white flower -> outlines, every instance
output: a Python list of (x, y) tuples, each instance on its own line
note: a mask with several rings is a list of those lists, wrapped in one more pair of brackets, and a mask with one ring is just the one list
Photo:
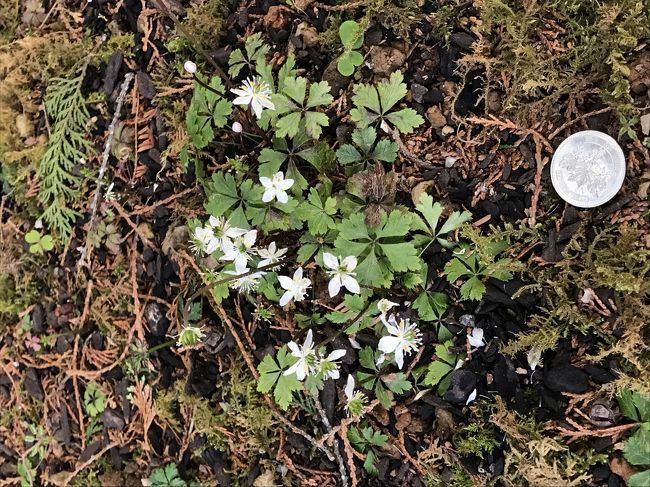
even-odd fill
[(307, 376), (315, 372), (316, 362), (317, 362), (316, 353), (313, 344), (312, 330), (310, 329), (307, 333), (305, 341), (302, 347), (299, 347), (295, 342), (291, 341), (287, 345), (291, 352), (291, 355), (299, 359), (298, 361), (285, 371), (283, 375), (287, 376), (295, 373), (298, 380), (300, 381), (304, 380)]
[(247, 268), (247, 262), (251, 257), (251, 253), (254, 251), (253, 246), (256, 240), (257, 232), (256, 230), (251, 230), (231, 241), (229, 240), (225, 241), (226, 245), (223, 249), (224, 255), (219, 259), (226, 261), (234, 261), (236, 271), (241, 271)]
[(388, 311), (393, 307), (398, 306), (398, 303), (396, 303), (384, 298), (384, 299), (379, 300), (377, 304), (377, 307), (380, 312), (382, 316), (385, 316)]
[(408, 355), (417, 350), (421, 342), (421, 336), (416, 323), (410, 324), (408, 319), (400, 318), (398, 322), (393, 314), (387, 320), (382, 316), (382, 321), (390, 335), (381, 338), (378, 345), (378, 349), (385, 354), (395, 353), (395, 361), (399, 369), (403, 368), (404, 358), (404, 354)]
[(208, 255), (212, 254), (219, 247), (219, 241), (215, 238), (213, 230), (209, 227), (196, 227), (193, 234), (193, 241), (191, 245), (192, 250), (195, 254), (204, 253)]
[(335, 297), (339, 292), (342, 285), (351, 293), (356, 294), (360, 292), (360, 287), (357, 281), (354, 277), (357, 273), (353, 272), (357, 265), (357, 259), (353, 256), (347, 256), (339, 263), (339, 259), (332, 254), (325, 252), (323, 254), (323, 262), (328, 269), (327, 272), (330, 277), (328, 288), (330, 297)]
[(292, 278), (285, 276), (278, 276), (278, 280), (282, 288), (286, 290), (279, 302), (280, 306), (285, 306), (292, 298), (296, 301), (302, 301), (306, 294), (307, 290), (311, 285), (311, 281), (307, 278), (303, 278), (303, 270), (300, 266), (295, 272)]
[(287, 252), (287, 248), (277, 249), (275, 242), (271, 242), (267, 249), (258, 249), (258, 255), (263, 258), (258, 264), (258, 268), (273, 264), (279, 263)]
[(230, 287), (233, 289), (237, 289), (241, 293), (249, 293), (258, 287), (260, 278), (267, 273), (260, 271), (250, 273), (248, 269), (237, 269), (233, 271), (224, 271), (225, 274), (236, 276), (242, 276), (231, 281)]
[(239, 89), (229, 90), (239, 96), (233, 100), (233, 104), (251, 106), (253, 111), (258, 119), (260, 118), (264, 108), (275, 110), (275, 106), (270, 99), (271, 91), (269, 84), (255, 77), (245, 79), (243, 86)]
[(541, 358), (541, 353), (538, 348), (533, 347), (528, 351), (527, 356), (527, 361), (532, 372), (533, 371), (534, 371), (539, 363)]
[(233, 123), (231, 127), (232, 131), (236, 133), (240, 133), (243, 131), (243, 127), (241, 123), (236, 121), (236, 122)]
[(195, 74), (197, 70), (197, 67), (195, 63), (189, 60), (188, 60), (184, 62), (184, 70), (190, 74)]
[(260, 182), (265, 189), (262, 199), (262, 201), (266, 203), (271, 202), (273, 199), (277, 199), (281, 203), (288, 203), (288, 196), (286, 192), (294, 183), (294, 179), (284, 179), (284, 173), (281, 171), (274, 174), (273, 178), (263, 177), (265, 176), (260, 177)]
[(181, 347), (184, 346), (195, 346), (203, 339), (204, 335), (201, 327), (189, 325), (184, 327), (183, 328), (177, 338), (177, 346)]
[(473, 347), (477, 349), (485, 345), (485, 342), (483, 337), (484, 333), (484, 329), (477, 327), (473, 327), (471, 335), (467, 334), (467, 339), (471, 347)]
[(354, 390), (355, 383), (354, 379), (352, 375), (348, 375), (346, 386), (344, 390), (347, 399), (345, 407), (348, 416), (358, 416), (362, 411), (364, 404), (367, 399), (363, 392)]
[(332, 351), (326, 358), (320, 359), (319, 364), (319, 371), (323, 374), (323, 378), (326, 379), (330, 378), (337, 380), (340, 376), (338, 368), (336, 361), (343, 357), (346, 353), (346, 350), (342, 349), (338, 349)]
[(468, 405), (476, 399), (477, 395), (477, 391), (475, 388), (470, 394), (466, 402), (466, 405)]
[(214, 236), (217, 240), (217, 244), (221, 248), (222, 252), (226, 252), (226, 249), (232, 244), (231, 240), (247, 233), (248, 232), (244, 229), (233, 227), (232, 228), (229, 222), (225, 217), (218, 217), (210, 216), (207, 226), (209, 228), (213, 231)]

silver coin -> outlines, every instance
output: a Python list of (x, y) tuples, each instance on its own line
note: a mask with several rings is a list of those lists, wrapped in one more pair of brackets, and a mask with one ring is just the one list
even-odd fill
[(553, 156), (551, 164), (551, 178), (553, 186), (560, 197), (572, 205), (581, 208), (591, 208), (604, 204), (616, 195), (624, 182), (626, 167), (625, 157), (621, 148), (613, 138), (602, 132), (591, 130), (586, 130), (574, 134), (570, 136), (560, 144)]

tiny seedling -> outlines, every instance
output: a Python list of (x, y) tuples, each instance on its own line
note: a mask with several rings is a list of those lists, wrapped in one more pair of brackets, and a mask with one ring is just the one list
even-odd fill
[(186, 487), (187, 483), (180, 477), (175, 463), (170, 463), (164, 467), (158, 468), (153, 471), (148, 479), (148, 484), (152, 487)]
[(33, 254), (37, 254), (42, 255), (46, 252), (51, 251), (54, 247), (53, 240), (51, 236), (46, 234), (42, 236), (39, 231), (34, 229), (29, 232), (25, 235), (25, 240), (29, 245), (29, 252)]
[(452, 284), (462, 277), (467, 279), (460, 288), (460, 292), (463, 299), (480, 300), (486, 291), (484, 281), (490, 277), (503, 282), (507, 282), (513, 278), (511, 270), (515, 267), (511, 259), (505, 258), (494, 260), (496, 256), (505, 250), (509, 245), (506, 241), (492, 243), (487, 250), (487, 255), (493, 262), (485, 262), (481, 260), (476, 250), (472, 249), (467, 245), (463, 244), (453, 253), (454, 257), (445, 267), (445, 272), (448, 282)]
[(353, 20), (349, 20), (342, 23), (339, 29), (339, 35), (344, 48), (343, 52), (337, 61), (337, 67), (339, 72), (345, 76), (349, 76), (353, 74), (355, 69), (363, 63), (363, 56), (358, 50), (363, 45), (364, 39), (364, 33), (359, 23)]
[(386, 445), (388, 438), (387, 436), (369, 426), (363, 426), (361, 427), (351, 427), (348, 431), (348, 438), (355, 450), (362, 453), (366, 452), (366, 458), (363, 465), (365, 470), (369, 473), (374, 474), (378, 473), (376, 466), (378, 456), (377, 449), (383, 448)]

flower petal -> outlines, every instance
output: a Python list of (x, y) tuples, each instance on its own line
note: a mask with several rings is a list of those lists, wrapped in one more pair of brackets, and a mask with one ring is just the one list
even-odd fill
[(331, 361), (337, 360), (343, 357), (347, 352), (345, 349), (336, 349), (338, 350), (334, 350), (328, 355), (326, 360)]
[(381, 338), (378, 344), (378, 349), (383, 352), (387, 354), (392, 353), (397, 349), (401, 341), (400, 338), (392, 336), (386, 336)]
[(288, 196), (286, 192), (284, 190), (280, 189), (276, 189), (276, 196), (279, 203), (283, 203), (284, 204), (288, 202)]
[(271, 202), (275, 197), (276, 196), (276, 192), (275, 188), (271, 187), (267, 189), (266, 190), (263, 195), (262, 200), (265, 203)]
[(338, 258), (333, 255), (333, 254), (327, 252), (323, 252), (323, 262), (325, 266), (331, 269), (336, 269), (339, 267), (339, 263)]
[(354, 277), (347, 275), (342, 275), (341, 278), (342, 283), (348, 291), (354, 294), (356, 294), (360, 293), (360, 287), (357, 281)]
[(349, 376), (348, 374), (347, 382), (344, 391), (349, 401), (353, 396), (355, 383), (354, 378), (352, 374), (350, 374)]
[(341, 280), (338, 276), (334, 276), (329, 282), (328, 285), (328, 289), (330, 297), (335, 297), (339, 293), (341, 286)]
[(290, 277), (286, 276), (278, 276), (278, 281), (283, 289), (288, 290), (292, 289), (293, 287), (293, 281)]
[(395, 352), (395, 361), (399, 369), (402, 369), (404, 363), (404, 359), (403, 350), (401, 347), (398, 347)]
[(356, 268), (357, 264), (357, 258), (354, 256), (348, 256), (343, 259), (342, 263), (346, 268), (348, 272), (352, 271)]
[(266, 188), (271, 188), (273, 185), (271, 179), (267, 177), (263, 176), (262, 175), (259, 179), (261, 184)]
[(289, 291), (286, 291), (281, 298), (279, 303), (281, 307), (285, 306), (291, 300), (293, 296), (293, 293)]

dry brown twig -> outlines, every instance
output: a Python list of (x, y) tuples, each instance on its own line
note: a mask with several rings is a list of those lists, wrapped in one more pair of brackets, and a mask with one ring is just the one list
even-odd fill
[[(98, 175), (95, 182), (96, 189), (90, 209), (90, 218), (88, 226), (88, 232), (92, 231), (94, 227), (103, 182), (103, 178), (107, 169), (111, 150), (112, 141), (115, 133), (115, 129), (120, 117), (121, 110), (129, 87), (134, 76), (134, 73), (127, 73), (121, 87), (119, 95), (117, 99), (116, 106), (113, 118), (109, 127), (102, 155), (102, 161)], [(88, 266), (89, 250), (90, 248), (88, 240), (80, 251), (80, 256), (77, 264), (79, 268)]]

